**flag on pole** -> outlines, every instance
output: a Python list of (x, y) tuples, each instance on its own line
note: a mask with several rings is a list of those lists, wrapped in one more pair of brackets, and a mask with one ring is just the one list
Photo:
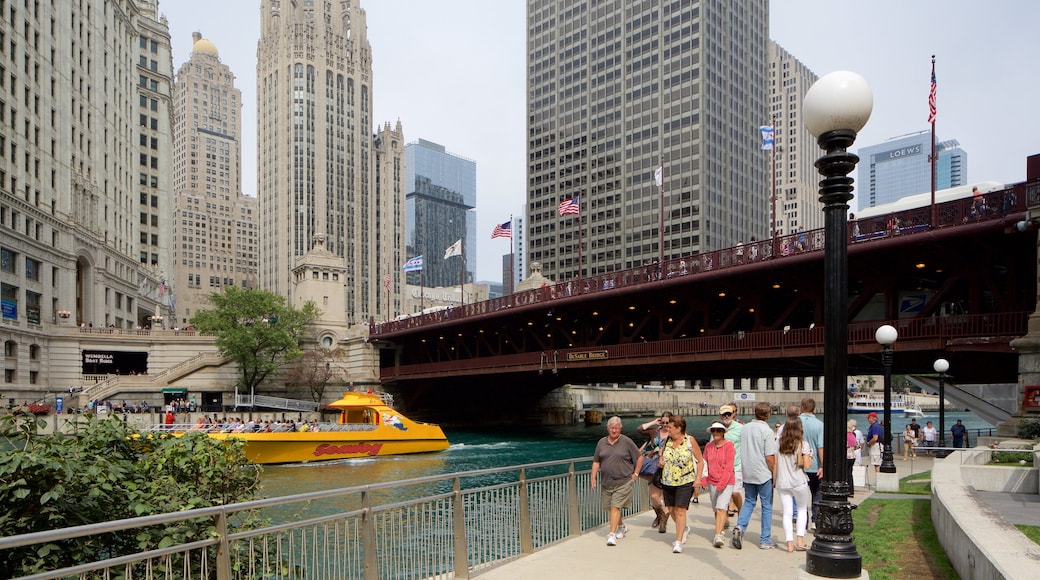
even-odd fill
[(654, 173), (654, 178), (656, 186), (660, 188), (663, 186), (663, 165), (657, 168)]
[(446, 249), (444, 253), (444, 259), (454, 256), (462, 256), (462, 238), (461, 238)]
[(558, 205), (558, 211), (560, 216), (569, 215), (578, 215), (580, 212), (580, 206), (579, 195), (563, 201)]
[(933, 69), (931, 76), (930, 90), (928, 98), (929, 114), (928, 121), (931, 125), (935, 123), (937, 109), (936, 111), (936, 77)]
[(391, 276), (388, 272), (385, 276), (385, 288), (388, 293), (391, 291)]
[(403, 264), (403, 272), (423, 271), (423, 261), (424, 259), (422, 255), (411, 258)]
[(491, 239), (499, 238), (501, 237), (508, 238), (512, 238), (511, 231), (511, 220), (504, 223), (496, 225), (491, 235)]
[(165, 279), (161, 280), (158, 286), (158, 298), (160, 299), (163, 297), (167, 290), (167, 288), (165, 280), (163, 280)]
[(762, 139), (762, 143), (761, 150), (772, 150), (774, 147), (774, 126), (761, 126), (760, 131)]

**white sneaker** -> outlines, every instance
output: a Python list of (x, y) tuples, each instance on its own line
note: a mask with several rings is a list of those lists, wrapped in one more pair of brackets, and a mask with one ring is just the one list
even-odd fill
[(682, 544), (680, 541), (676, 541), (674, 542), (673, 543), (673, 547), (672, 552), (675, 553), (681, 553), (682, 551)]
[(620, 540), (626, 535), (628, 531), (626, 525), (622, 524), (622, 525), (618, 527), (615, 533), (616, 538)]
[(724, 544), (724, 534), (715, 534), (713, 544), (717, 548), (722, 548)]
[(615, 533), (609, 533), (606, 542), (607, 546), (616, 546), (617, 542), (617, 538)]

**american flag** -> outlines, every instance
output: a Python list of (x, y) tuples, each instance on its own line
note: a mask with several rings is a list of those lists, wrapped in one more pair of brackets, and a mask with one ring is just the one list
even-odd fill
[(385, 288), (388, 293), (391, 291), (391, 277), (389, 273), (385, 275)]
[(933, 69), (931, 76), (930, 92), (928, 97), (929, 115), (928, 121), (930, 124), (934, 124), (936, 117), (936, 77)]
[(166, 292), (167, 288), (165, 280), (161, 280), (158, 286), (158, 298), (162, 298)]
[(559, 216), (570, 215), (578, 215), (580, 211), (579, 195), (573, 198), (567, 199), (561, 202), (558, 207)]
[(491, 239), (500, 238), (500, 237), (511, 238), (511, 220), (504, 223), (496, 225), (491, 235)]

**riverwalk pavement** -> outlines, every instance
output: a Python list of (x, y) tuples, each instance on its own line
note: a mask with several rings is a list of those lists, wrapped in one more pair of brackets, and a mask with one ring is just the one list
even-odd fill
[[(732, 547), (730, 530), (725, 531), (726, 542), (722, 548), (713, 548), (714, 518), (706, 494), (701, 494), (702, 502), (691, 506), (687, 517), (691, 531), (681, 553), (672, 554), (672, 543), (675, 539), (674, 522), (669, 522), (668, 532), (662, 535), (650, 526), (655, 515), (650, 511), (625, 517), (628, 533), (612, 547), (606, 545), (606, 527), (600, 527), (495, 568), (474, 574), (480, 580), (516, 580), (534, 578), (572, 578), (576, 579), (617, 577), (631, 580), (669, 578), (785, 578), (810, 577), (805, 572), (806, 552), (786, 552), (779, 501), (775, 501), (771, 531), (774, 548), (766, 550), (759, 549), (760, 509), (757, 505), (740, 551)], [(1022, 509), (1021, 499), (1001, 498), (1013, 494), (997, 494), (996, 502), (988, 505), (1013, 523), (1022, 518), (1021, 512), (1040, 512), (1034, 508)], [(895, 460), (899, 478), (931, 470), (932, 458), (920, 457), (912, 461)], [(851, 503), (858, 504), (872, 496), (888, 499), (910, 498), (923, 500), (928, 497), (875, 492), (858, 486)], [(806, 536), (806, 543), (811, 544), (813, 537), (811, 530)]]

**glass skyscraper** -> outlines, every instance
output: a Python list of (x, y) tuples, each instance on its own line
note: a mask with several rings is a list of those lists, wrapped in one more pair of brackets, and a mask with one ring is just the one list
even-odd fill
[[(931, 181), (929, 157), (931, 149), (931, 135), (928, 130), (893, 139), (880, 144), (860, 148), (857, 153), (860, 158), (855, 194), (860, 209), (894, 202), (907, 196), (931, 191)], [(936, 143), (938, 162), (936, 170), (936, 191), (967, 184), (967, 154), (955, 139)]]
[[(462, 282), (462, 265), (459, 257), (444, 258), (445, 250), (462, 238), (465, 262), (465, 283), (475, 281), (476, 259), (476, 215), (474, 211), (476, 204), (476, 162), (448, 152), (443, 146), (423, 139), (405, 146), (406, 234), (408, 257), (424, 255), (422, 283), (426, 287), (444, 287), (459, 286)], [(408, 284), (419, 285), (420, 272), (410, 272), (407, 276)]]

